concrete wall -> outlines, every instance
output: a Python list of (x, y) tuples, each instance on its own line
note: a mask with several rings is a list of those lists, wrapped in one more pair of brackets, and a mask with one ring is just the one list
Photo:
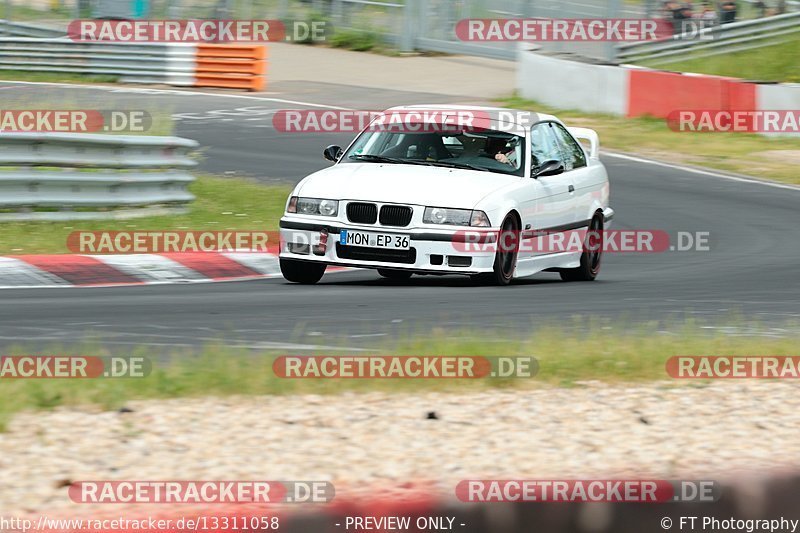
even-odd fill
[(517, 91), (520, 96), (559, 108), (622, 115), (627, 114), (628, 90), (628, 69), (618, 67), (587, 64), (541, 55), (527, 51), (521, 51), (518, 58), (517, 81)]
[[(763, 110), (800, 110), (800, 84), (758, 84), (756, 87), (756, 108)], [(794, 134), (765, 134), (772, 136), (780, 135), (783, 136), (790, 135), (796, 137), (800, 137), (800, 133)]]
[[(676, 73), (642, 68), (588, 64), (539, 54), (520, 47), (517, 65), (517, 91), (520, 96), (557, 108), (632, 117), (647, 116), (666, 118), (672, 111), (683, 110), (761, 111), (772, 110), (800, 110), (800, 84), (760, 84), (732, 78), (684, 73)], [(796, 133), (767, 134), (770, 135), (800, 135)]]

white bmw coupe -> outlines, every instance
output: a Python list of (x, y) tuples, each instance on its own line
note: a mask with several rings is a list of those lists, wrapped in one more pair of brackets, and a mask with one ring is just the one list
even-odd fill
[[(598, 156), (599, 142), (594, 130), (567, 127), (555, 116), (498, 108), (451, 106), (410, 106), (390, 109), (358, 135), (347, 149), (329, 145), (323, 156), (335, 164), (304, 178), (291, 193), (281, 222), (280, 268), (287, 281), (309, 284), (319, 282), (328, 265), (376, 269), (382, 277), (400, 280), (419, 274), (465, 274), (483, 283), (506, 285), (515, 279), (546, 271), (559, 272), (563, 280), (593, 280), (598, 275), (602, 252), (602, 234), (615, 214), (609, 206), (609, 184), (606, 171)], [(553, 237), (582, 235), (579, 247), (552, 246)]]

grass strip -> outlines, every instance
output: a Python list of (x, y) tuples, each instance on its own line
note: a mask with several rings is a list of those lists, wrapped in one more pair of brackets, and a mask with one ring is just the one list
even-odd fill
[(645, 66), (651, 66), (655, 68), (712, 75), (725, 76), (757, 81), (791, 82), (796, 83), (800, 82), (800, 63), (797, 59), (800, 55), (800, 27), (797, 34), (786, 37), (787, 42), (766, 47), (722, 54), (708, 57), (682, 58), (669, 62), (655, 60), (641, 62)]
[(119, 76), (109, 75), (90, 75), (77, 73), (59, 72), (25, 71), (7, 70), (0, 70), (0, 80), (39, 82), (92, 84), (95, 83), (116, 83)]
[[(32, 410), (48, 410), (63, 406), (81, 406), (108, 410), (117, 409), (134, 399), (164, 399), (189, 397), (298, 394), (332, 394), (346, 392), (466, 392), (499, 387), (521, 389), (546, 386), (572, 387), (595, 381), (622, 384), (671, 381), (664, 368), (667, 358), (677, 355), (797, 355), (798, 338), (796, 333), (786, 337), (736, 336), (690, 324), (666, 331), (652, 325), (631, 328), (624, 324), (613, 326), (594, 324), (587, 328), (544, 326), (518, 339), (493, 338), (488, 332), (430, 333), (423, 335), (403, 335), (370, 353), (388, 355), (431, 355), (536, 356), (540, 366), (539, 374), (532, 378), (452, 379), (285, 379), (274, 376), (272, 363), (278, 352), (256, 352), (228, 347), (223, 342), (208, 345), (199, 353), (154, 351), (150, 348), (138, 347), (124, 354), (115, 351), (114, 355), (142, 356), (151, 359), (153, 370), (149, 377), (120, 379), (0, 379), (0, 430), (16, 412)], [(110, 355), (106, 349), (88, 343), (79, 349), (66, 350), (55, 346), (39, 354), (79, 355)], [(31, 354), (24, 346), (19, 346), (2, 355)], [(677, 385), (704, 385), (702, 381), (671, 380)], [(313, 355), (334, 354), (338, 352), (327, 350)], [(339, 354), (353, 354), (343, 349)]]

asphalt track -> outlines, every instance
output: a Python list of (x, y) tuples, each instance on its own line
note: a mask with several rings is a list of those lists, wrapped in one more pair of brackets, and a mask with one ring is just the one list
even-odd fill
[[(609, 321), (610, 327), (626, 329), (638, 323), (653, 322), (668, 335), (688, 318), (732, 334), (782, 335), (800, 323), (800, 284), (798, 280), (800, 249), (796, 232), (800, 191), (605, 154), (603, 158), (611, 178), (615, 229), (662, 229), (674, 236), (679, 232), (709, 232), (710, 251), (676, 251), (653, 254), (605, 254), (600, 278), (592, 283), (564, 283), (555, 274), (544, 273), (504, 288), (472, 286), (465, 277), (415, 277), (408, 283), (381, 280), (373, 270), (329, 274), (315, 287), (292, 285), (278, 279), (228, 283), (80, 289), (11, 289), (0, 291), (0, 347), (68, 345), (89, 340), (120, 349), (145, 345), (155, 350), (198, 346), (223, 339), (227, 345), (258, 349), (305, 350), (323, 347), (372, 348), (413, 333), (437, 332), (446, 335), (489, 333), (493, 338), (517, 337), (543, 324), (567, 324), (581, 328), (592, 320)], [(197, 139), (208, 148), (201, 170), (257, 176), (268, 181), (298, 181), (304, 174), (326, 165), (319, 152), (326, 144), (347, 142), (349, 134), (289, 135), (275, 132), (269, 125), (272, 118), (219, 113), (249, 107), (284, 109), (304, 106), (276, 101), (152, 92), (128, 94), (139, 103), (184, 115), (178, 123), (178, 134)], [(337, 94), (334, 104), (354, 108), (362, 96), (357, 88), (320, 89), (318, 98), (306, 97), (306, 104), (325, 104), (323, 97)], [(424, 101), (426, 95), (398, 93), (371, 97), (380, 104)], [(74, 100), (104, 98), (107, 92), (82, 89), (58, 89)], [(50, 86), (28, 86), (29, 94), (53, 94)]]

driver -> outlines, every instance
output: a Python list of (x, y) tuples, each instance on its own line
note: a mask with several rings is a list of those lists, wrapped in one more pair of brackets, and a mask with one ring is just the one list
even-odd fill
[(518, 169), (518, 156), (516, 148), (516, 143), (506, 141), (502, 139), (489, 139), (487, 142), (487, 152), (493, 155), (495, 160), (502, 163), (508, 164)]

